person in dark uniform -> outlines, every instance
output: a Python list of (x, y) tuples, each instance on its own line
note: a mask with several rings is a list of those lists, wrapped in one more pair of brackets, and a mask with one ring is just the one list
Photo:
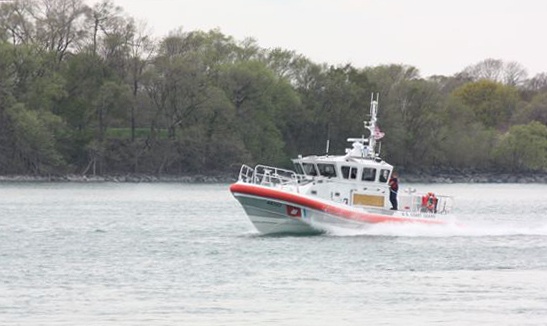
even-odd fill
[(398, 190), (398, 182), (397, 173), (393, 172), (388, 184), (390, 188), (390, 201), (392, 206), (391, 210), (397, 210), (398, 208), (397, 196)]

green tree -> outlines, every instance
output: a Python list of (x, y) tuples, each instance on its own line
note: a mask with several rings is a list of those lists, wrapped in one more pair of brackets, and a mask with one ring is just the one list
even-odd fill
[(391, 101), (391, 92), (402, 82), (419, 79), (420, 75), (418, 69), (412, 66), (391, 64), (392, 65), (382, 65), (374, 67), (366, 67), (364, 70), (375, 91), (381, 95), (383, 105), (391, 106), (390, 99)]
[(298, 96), (299, 105), (295, 105), (291, 113), (286, 119), (285, 133), (287, 141), (287, 150), (290, 155), (317, 153), (325, 150), (325, 143), (329, 136), (327, 130), (327, 118), (320, 112), (323, 102), (326, 79), (326, 71), (328, 68), (324, 65), (318, 65), (307, 59), (298, 60), (298, 64), (293, 67), (294, 71), (291, 83)]
[(234, 108), (238, 133), (246, 147), (256, 161), (282, 164), (288, 160), (283, 151), (284, 144), (282, 135), (278, 125), (278, 114), (286, 110), (292, 103), (286, 95), (291, 96), (291, 93), (287, 93), (286, 82), (276, 78), (272, 72), (259, 61), (249, 61), (223, 66), (219, 73), (218, 85), (226, 94)]
[(516, 125), (511, 127), (508, 132), (503, 135), (495, 151), (495, 157), (502, 167), (513, 172), (520, 171), (536, 171), (547, 172), (547, 126), (537, 121), (533, 121), (526, 125)]
[(382, 105), (383, 115), (381, 122), (386, 132), (386, 157), (394, 164), (412, 168), (419, 168), (425, 166), (437, 165), (442, 159), (440, 137), (443, 124), (442, 122), (443, 112), (446, 108), (445, 101), (438, 89), (436, 84), (420, 79), (400, 81), (390, 93), (388, 100), (390, 107)]
[[(153, 67), (148, 73), (145, 87), (156, 108), (158, 115), (158, 119), (161, 116), (165, 122), (168, 130), (169, 138), (175, 139), (177, 128), (183, 128), (191, 124), (193, 117), (205, 103), (208, 99), (208, 82), (202, 65), (198, 57), (192, 54), (174, 54), (168, 53), (158, 56), (154, 62)], [(166, 40), (163, 45), (165, 47), (171, 45), (177, 40), (171, 38)]]
[(48, 173), (55, 172), (58, 167), (63, 164), (62, 157), (56, 149), (55, 130), (62, 126), (61, 120), (50, 112), (29, 110), (22, 104), (16, 104), (8, 109), (7, 113), (12, 123), (14, 130), (15, 147), (13, 152), (14, 156), (14, 160), (19, 162), (29, 171), (35, 174)]
[(86, 36), (85, 25), (89, 9), (82, 0), (29, 0), (25, 1), (14, 1), (0, 6), (0, 31), (3, 31), (4, 38), (10, 40), (15, 44), (34, 44), (43, 52), (52, 54), (52, 64), (56, 66), (63, 61), (67, 54), (81, 46)]
[(87, 146), (96, 136), (98, 141), (101, 136), (101, 123), (100, 119), (104, 118), (103, 110), (107, 109), (100, 106), (101, 97), (105, 98), (105, 84), (112, 83), (117, 84), (116, 78), (103, 59), (89, 52), (82, 52), (67, 59), (61, 72), (66, 80), (65, 97), (56, 104), (53, 112), (64, 120), (66, 124), (66, 129), (59, 137), (59, 148), (63, 154), (73, 165), (74, 169), (85, 168), (89, 162)]
[(156, 43), (149, 34), (145, 31), (146, 27), (145, 23), (137, 26), (135, 32), (133, 33), (129, 43), (130, 52), (129, 65), (129, 82), (131, 86), (132, 99), (130, 113), (131, 135), (131, 141), (135, 141), (135, 132), (137, 125), (137, 113), (139, 92), (141, 92), (145, 69), (150, 63), (156, 47)]
[(13, 165), (13, 162), (11, 153), (14, 146), (13, 144), (14, 140), (10, 119), (6, 112), (7, 109), (13, 105), (15, 101), (14, 96), (14, 90), (16, 82), (13, 63), (14, 48), (11, 44), (5, 43), (0, 41), (0, 173), (8, 173)]
[(485, 128), (483, 124), (475, 121), (475, 115), (471, 108), (465, 105), (458, 99), (451, 96), (446, 99), (444, 107), (439, 115), (438, 124), (440, 128), (438, 136), (439, 154), (438, 156), (439, 166), (448, 169), (473, 169), (484, 170), (491, 167), (491, 151), (495, 143), (496, 132), (491, 129)]
[(11, 2), (6, 2), (0, 3), (0, 30), (1, 40), (8, 41), (15, 45), (25, 44), (28, 45), (34, 42), (35, 36), (35, 30), (32, 7), (34, 6), (35, 1), (15, 1)]
[(540, 93), (535, 96), (532, 99), (529, 103), (525, 103), (523, 108), (515, 112), (513, 120), (517, 123), (522, 124), (526, 124), (533, 121), (537, 121), (547, 125), (547, 93)]
[(519, 98), (516, 88), (498, 83), (488, 80), (481, 80), (477, 82), (468, 83), (457, 89), (452, 93), (455, 97), (460, 99), (464, 104), (472, 108), (478, 120), (488, 127), (495, 128), (506, 129), (510, 119), (515, 110)]

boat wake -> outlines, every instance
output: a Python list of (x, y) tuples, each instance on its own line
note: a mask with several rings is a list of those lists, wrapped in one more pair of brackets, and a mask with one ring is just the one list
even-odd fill
[(406, 237), (476, 237), (499, 236), (547, 236), (547, 224), (541, 225), (516, 225), (509, 223), (501, 223), (497, 221), (486, 222), (485, 220), (478, 222), (452, 223), (441, 225), (431, 225), (421, 224), (381, 223), (361, 228), (352, 229), (344, 228), (326, 224), (314, 223), (314, 227), (324, 230), (326, 235), (331, 236), (349, 237), (350, 236), (383, 236)]

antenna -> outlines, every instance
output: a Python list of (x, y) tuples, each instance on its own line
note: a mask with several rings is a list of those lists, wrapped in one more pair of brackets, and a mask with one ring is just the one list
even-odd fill
[(367, 149), (367, 153), (370, 153), (370, 157), (374, 158), (374, 157), (378, 156), (382, 146), (378, 149), (378, 153), (376, 153), (375, 149), (377, 142), (382, 136), (377, 126), (377, 119), (378, 107), (379, 93), (371, 93), (370, 114), (370, 120), (364, 122), (364, 127), (369, 130), (368, 141), (366, 145)]
[(327, 126), (326, 124), (327, 130), (327, 134), (326, 151), (326, 155), (327, 157), (329, 153), (330, 137), (330, 122), (327, 122)]
[[(351, 156), (355, 157), (359, 156), (370, 159), (378, 159), (381, 149), (381, 142), (378, 141), (385, 135), (377, 126), (378, 103), (379, 97), (379, 93), (371, 93), (370, 114), (370, 118), (368, 121), (364, 121), (364, 128), (368, 130), (369, 134), (366, 139), (363, 134), (362, 138), (349, 138), (346, 140), (353, 143), (353, 149), (346, 149), (346, 153)], [(378, 142), (378, 152), (376, 152), (376, 146)]]

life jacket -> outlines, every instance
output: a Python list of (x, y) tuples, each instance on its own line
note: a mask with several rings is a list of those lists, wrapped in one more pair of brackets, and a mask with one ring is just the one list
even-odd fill
[(398, 179), (396, 177), (392, 177), (389, 181), (389, 185), (391, 190), (395, 192), (399, 191), (398, 190)]

